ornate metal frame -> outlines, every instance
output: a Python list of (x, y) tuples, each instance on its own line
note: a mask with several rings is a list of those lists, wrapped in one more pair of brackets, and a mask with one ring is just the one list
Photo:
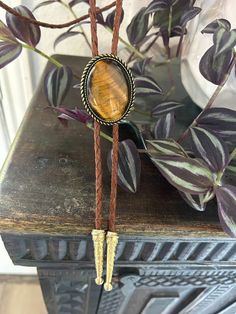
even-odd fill
[[(82, 76), (80, 85), (81, 95), (82, 101), (87, 111), (93, 118), (94, 119), (101, 124), (108, 125), (112, 125), (116, 123), (117, 123), (123, 119), (129, 114), (133, 107), (135, 95), (135, 89), (134, 80), (131, 72), (128, 68), (126, 64), (121, 59), (114, 55), (110, 54), (103, 54), (97, 56), (90, 60), (84, 69)], [(122, 116), (119, 120), (109, 121), (109, 122), (104, 120), (96, 114), (90, 105), (87, 94), (87, 88), (88, 78), (91, 71), (96, 63), (101, 60), (111, 60), (117, 62), (123, 71), (124, 74), (127, 81), (128, 86), (129, 100), (126, 110)]]

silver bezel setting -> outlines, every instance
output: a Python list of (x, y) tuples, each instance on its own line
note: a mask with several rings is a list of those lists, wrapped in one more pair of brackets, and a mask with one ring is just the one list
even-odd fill
[[(90, 60), (84, 69), (81, 80), (80, 87), (82, 101), (84, 105), (86, 110), (92, 118), (101, 124), (106, 125), (112, 125), (118, 123), (128, 115), (132, 109), (134, 104), (135, 93), (135, 89), (134, 80), (131, 72), (128, 68), (126, 64), (121, 59), (116, 56), (112, 54), (103, 54), (97, 56)], [(111, 121), (106, 121), (104, 120), (95, 113), (91, 107), (87, 96), (87, 90), (88, 78), (91, 71), (95, 64), (99, 61), (104, 59), (107, 60), (112, 60), (117, 62), (123, 71), (127, 80), (129, 97), (129, 103), (127, 104), (127, 108), (126, 110), (120, 119)]]

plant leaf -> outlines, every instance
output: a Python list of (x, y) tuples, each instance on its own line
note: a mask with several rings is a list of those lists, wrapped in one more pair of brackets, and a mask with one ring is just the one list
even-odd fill
[(0, 40), (4, 41), (15, 42), (17, 43), (17, 40), (16, 39), (8, 27), (0, 20)]
[(221, 225), (225, 232), (229, 234), (230, 236), (235, 237), (236, 235), (236, 187), (234, 186), (229, 185), (225, 185), (225, 186), (218, 187), (216, 190), (216, 195), (218, 206), (218, 213)]
[(201, 12), (201, 8), (197, 7), (193, 7), (189, 9), (183, 13), (180, 19), (180, 25), (185, 26), (186, 26), (186, 25), (189, 21), (195, 17)]
[(66, 126), (67, 126), (67, 122), (70, 120), (75, 120), (80, 122), (86, 124), (93, 121), (92, 117), (85, 111), (77, 108), (73, 109), (69, 109), (60, 107), (56, 107), (52, 109), (55, 110), (61, 114), (58, 117), (59, 120)]
[(42, 7), (55, 3), (61, 3), (61, 1), (59, 0), (46, 0), (48, 1), (44, 1), (40, 3), (35, 6), (32, 12), (33, 12)]
[(173, 111), (185, 105), (177, 102), (170, 101), (168, 102), (164, 102), (157, 105), (153, 108), (151, 113), (152, 117), (156, 118), (160, 116), (160, 115), (164, 115)]
[(145, 14), (150, 14), (167, 9), (169, 6), (167, 1), (165, 0), (155, 0), (151, 2), (147, 7), (145, 11)]
[(197, 160), (192, 159), (180, 156), (173, 156), (175, 157), (167, 156), (163, 157), (153, 158), (152, 159), (154, 163), (165, 178), (175, 187), (179, 190), (183, 192), (193, 194), (197, 194), (206, 193), (213, 185), (213, 178), (210, 170)]
[[(6, 14), (6, 21), (8, 26), (11, 31), (17, 38), (31, 46), (35, 47), (38, 43), (40, 41), (41, 33), (39, 25), (35, 25), (24, 20), (8, 12)], [(30, 10), (26, 7), (22, 5), (17, 6), (13, 9), (18, 12), (21, 15), (27, 17), (31, 19), (36, 20), (34, 16)]]
[[(141, 162), (140, 158), (139, 153), (133, 141), (129, 139), (119, 142), (119, 146), (118, 169), (118, 184), (125, 190), (133, 193), (137, 192), (138, 186), (140, 181), (141, 167)], [(107, 162), (109, 170), (111, 173), (112, 163), (112, 150), (108, 155)]]
[(202, 113), (202, 114), (198, 119), (198, 126), (205, 129), (209, 130), (213, 132), (217, 135), (226, 140), (231, 140), (235, 142), (236, 140), (236, 111), (227, 108), (223, 108), (217, 107), (219, 108), (212, 108), (208, 109)]
[(216, 57), (223, 53), (224, 53), (232, 49), (236, 44), (236, 30), (234, 30), (228, 31), (223, 28), (221, 28), (215, 32), (213, 36), (213, 39), (216, 49), (215, 55)]
[(57, 107), (61, 105), (63, 100), (65, 97), (70, 87), (72, 80), (72, 73), (71, 69), (67, 66), (64, 66), (60, 68), (55, 68), (49, 71), (45, 78), (44, 82), (44, 86), (45, 94), (50, 105), (54, 107)]
[(133, 74), (137, 76), (141, 76), (145, 74), (146, 68), (150, 63), (152, 58), (151, 56), (150, 58), (146, 58), (141, 60), (142, 61), (138, 61), (134, 63), (131, 69)]
[(174, 133), (175, 119), (175, 118), (173, 113), (168, 113), (165, 115), (161, 116), (155, 124), (153, 130), (153, 134), (155, 139), (164, 139), (172, 137)]
[(201, 73), (204, 77), (206, 79), (214, 84), (219, 85), (224, 81), (225, 77), (226, 74), (229, 68), (233, 54), (233, 50), (232, 49), (220, 54), (220, 55), (216, 56), (215, 53), (215, 46), (213, 46), (207, 50), (203, 56), (200, 61), (199, 68)]
[(54, 44), (54, 49), (56, 49), (56, 47), (59, 43), (68, 38), (73, 37), (80, 34), (81, 35), (83, 35), (83, 33), (78, 31), (69, 31), (65, 32), (61, 34), (55, 39)]
[(162, 93), (162, 89), (161, 88), (156, 82), (153, 78), (145, 76), (140, 76), (142, 77), (136, 77), (135, 79), (136, 95), (142, 96), (151, 95), (158, 95)]
[(154, 157), (158, 155), (175, 156), (179, 156), (188, 157), (187, 153), (185, 151), (182, 147), (182, 146), (172, 139), (164, 139), (162, 140), (147, 140), (148, 148), (152, 149), (154, 148), (156, 152), (156, 154), (152, 152), (151, 155)]
[[(106, 18), (105, 25), (109, 27), (109, 28), (113, 30), (114, 25), (115, 13), (116, 15), (116, 10), (114, 10), (109, 14), (108, 14)], [(120, 20), (120, 24), (122, 23), (124, 16), (124, 11), (122, 8), (122, 12)]]
[(4, 67), (11, 62), (17, 58), (20, 54), (22, 50), (22, 45), (19, 43), (0, 42), (0, 69)]
[(229, 160), (229, 153), (227, 145), (219, 138), (210, 132), (204, 129), (197, 127), (195, 127), (190, 129), (192, 137), (193, 143), (192, 147), (196, 157), (202, 158), (208, 165), (212, 171), (216, 172), (223, 171), (228, 164)]
[(225, 19), (217, 19), (207, 25), (201, 32), (201, 33), (214, 34), (216, 30), (220, 29), (218, 28), (223, 28), (228, 31), (230, 31), (231, 27), (231, 25), (229, 21)]
[(144, 7), (135, 15), (126, 29), (128, 38), (130, 43), (135, 46), (143, 40), (148, 31), (148, 27), (149, 15), (145, 14), (145, 12), (146, 8)]
[(190, 206), (194, 209), (198, 210), (199, 211), (205, 211), (205, 210), (207, 203), (208, 202), (204, 202), (205, 194), (203, 194), (193, 195), (189, 193), (179, 192), (181, 196), (189, 206)]

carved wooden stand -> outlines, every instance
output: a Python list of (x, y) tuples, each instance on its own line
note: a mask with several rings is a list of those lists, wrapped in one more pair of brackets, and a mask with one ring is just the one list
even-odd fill
[[(116, 256), (116, 266), (114, 278), (114, 289), (110, 292), (106, 292), (94, 283), (95, 276), (93, 250), (90, 232), (93, 227), (94, 213), (94, 173), (92, 135), (82, 124), (72, 123), (67, 130), (59, 125), (54, 115), (45, 109), (46, 103), (40, 84), (1, 175), (0, 228), (4, 243), (13, 262), (18, 265), (33, 266), (37, 267), (44, 298), (49, 314), (181, 314), (236, 314), (236, 241), (227, 237), (220, 228), (214, 203), (203, 213), (194, 211), (183, 202), (175, 189), (171, 188), (159, 175), (157, 171), (147, 158), (142, 158), (143, 177), (139, 193), (133, 196), (119, 190), (117, 228), (120, 238)], [(79, 76), (87, 59), (58, 56), (59, 60), (73, 67)], [(65, 104), (77, 105), (79, 92), (73, 89)], [(109, 195), (109, 173), (104, 173), (105, 192)], [(105, 159), (110, 144), (104, 142), (103, 149)], [(106, 198), (103, 207), (107, 207)]]

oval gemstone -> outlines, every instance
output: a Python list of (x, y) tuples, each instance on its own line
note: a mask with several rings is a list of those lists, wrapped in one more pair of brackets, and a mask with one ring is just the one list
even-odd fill
[(119, 64), (119, 63), (114, 60), (109, 59), (105, 60), (104, 59), (96, 62), (89, 74), (87, 82), (88, 86), (87, 93), (87, 97), (91, 111), (93, 111), (97, 117), (103, 121), (108, 122), (112, 122), (120, 120), (124, 115), (129, 105), (129, 91), (127, 79), (124, 73), (124, 71)]

